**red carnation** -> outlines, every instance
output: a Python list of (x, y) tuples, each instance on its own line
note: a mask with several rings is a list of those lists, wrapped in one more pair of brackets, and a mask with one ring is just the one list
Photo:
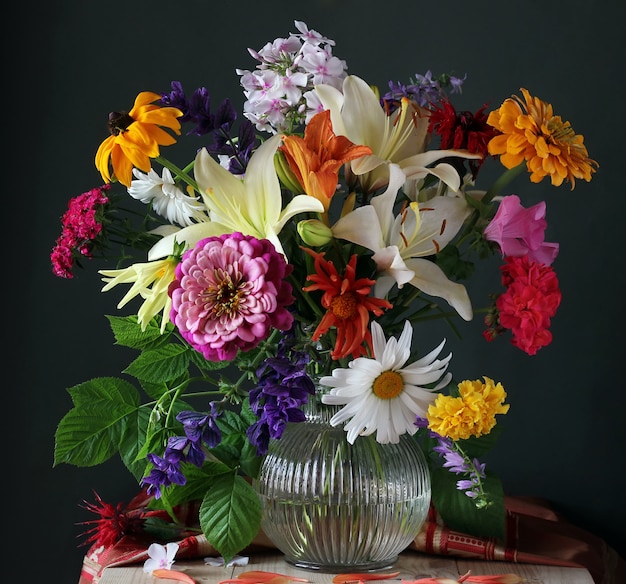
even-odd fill
[(495, 314), (489, 314), (485, 321), (489, 328), (482, 335), (488, 340), (492, 340), (507, 329), (512, 331), (512, 344), (530, 355), (534, 355), (540, 348), (549, 345), (553, 337), (549, 330), (551, 319), (556, 313), (562, 297), (555, 271), (549, 266), (528, 260), (528, 256), (514, 257), (509, 256), (505, 259), (505, 263), (501, 268), (503, 285), (508, 289), (497, 297), (495, 304)]

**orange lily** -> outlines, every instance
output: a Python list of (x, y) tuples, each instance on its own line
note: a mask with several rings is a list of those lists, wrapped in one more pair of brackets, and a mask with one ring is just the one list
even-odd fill
[(283, 144), (279, 149), (284, 155), (292, 171), (307, 195), (314, 197), (323, 203), (324, 209), (323, 217), (327, 223), (327, 213), (333, 196), (337, 187), (339, 170), (347, 162), (371, 154), (372, 150), (367, 146), (356, 145), (344, 136), (337, 136), (333, 133), (329, 109), (315, 115), (306, 127), (304, 133), (304, 138), (295, 135), (285, 136), (283, 140)]

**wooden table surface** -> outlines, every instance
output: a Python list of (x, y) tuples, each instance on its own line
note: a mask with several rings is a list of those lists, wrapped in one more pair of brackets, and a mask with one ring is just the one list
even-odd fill
[[(380, 572), (385, 573), (399, 571), (397, 578), (379, 582), (389, 582), (389, 584), (399, 584), (401, 580), (412, 580), (428, 577), (444, 577), (456, 579), (471, 570), (472, 575), (488, 575), (512, 573), (524, 577), (529, 584), (594, 584), (589, 572), (582, 568), (556, 567), (531, 564), (509, 563), (498, 561), (482, 561), (426, 555), (418, 552), (408, 551), (401, 554), (393, 568)], [(172, 568), (184, 572), (195, 580), (197, 584), (216, 584), (223, 580), (236, 577), (239, 573), (252, 570), (260, 570), (280, 573), (308, 579), (313, 584), (332, 584), (333, 573), (324, 573), (296, 568), (284, 562), (282, 554), (277, 553), (251, 555), (247, 566), (228, 568), (207, 566), (203, 560), (189, 561), (176, 561)], [(131, 566), (106, 568), (98, 584), (167, 584), (174, 580), (155, 578), (143, 572), (143, 564)]]

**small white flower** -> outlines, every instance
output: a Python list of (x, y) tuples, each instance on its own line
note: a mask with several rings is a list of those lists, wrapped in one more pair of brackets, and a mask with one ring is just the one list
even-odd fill
[(152, 168), (147, 175), (135, 168), (132, 173), (136, 178), (128, 189), (128, 193), (134, 198), (146, 204), (152, 202), (154, 211), (171, 222), (184, 227), (192, 224), (199, 220), (199, 216), (204, 216), (206, 221), (206, 209), (196, 197), (190, 197), (177, 187), (169, 169), (164, 167), (161, 178)]
[(143, 567), (143, 572), (151, 574), (154, 570), (161, 569), (171, 570), (175, 556), (179, 548), (179, 543), (171, 542), (164, 546), (157, 543), (153, 543), (149, 546), (148, 551), (149, 559), (146, 560)]
[[(405, 321), (403, 332), (398, 340), (393, 336), (386, 342), (382, 328), (376, 321), (372, 321), (371, 328), (374, 358), (360, 357), (350, 362), (348, 368), (333, 369), (332, 376), (323, 376), (319, 384), (333, 388), (322, 398), (322, 402), (331, 405), (346, 405), (331, 418), (330, 422), (334, 427), (349, 420), (344, 426), (348, 442), (353, 443), (359, 435), (370, 435), (377, 431), (376, 440), (380, 443), (398, 443), (400, 435), (405, 433), (414, 434), (418, 429), (415, 423), (416, 416), (425, 417), (428, 407), (437, 397), (435, 393), (449, 383), (452, 374), (447, 373), (442, 377), (452, 356), (451, 353), (442, 360), (436, 358), (442, 350), (445, 340), (426, 356), (404, 367), (411, 354), (412, 327), (409, 321)], [(421, 386), (439, 381), (432, 389)]]

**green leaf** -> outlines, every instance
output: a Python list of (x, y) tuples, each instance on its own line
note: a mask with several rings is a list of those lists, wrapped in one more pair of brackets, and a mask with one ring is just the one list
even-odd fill
[(143, 381), (154, 383), (171, 381), (183, 375), (187, 372), (189, 364), (189, 348), (176, 344), (169, 344), (157, 349), (145, 351), (123, 371)]
[(117, 344), (136, 349), (143, 350), (157, 347), (167, 342), (173, 330), (173, 326), (169, 324), (165, 331), (162, 335), (158, 324), (153, 320), (149, 323), (144, 331), (142, 331), (136, 315), (124, 317), (105, 315), (109, 322)]
[(457, 280), (468, 280), (474, 272), (475, 267), (473, 262), (462, 259), (458, 248), (452, 245), (448, 245), (439, 252), (436, 257), (436, 264), (444, 271), (447, 276)]
[(144, 474), (147, 463), (145, 459), (138, 459), (138, 454), (142, 449), (146, 440), (149, 422), (152, 409), (144, 405), (139, 408), (136, 412), (136, 416), (126, 424), (118, 445), (120, 455), (124, 464), (139, 483)]
[(113, 377), (98, 377), (82, 383), (67, 389), (75, 406), (100, 404), (104, 411), (111, 404), (129, 405), (135, 407), (139, 405), (140, 401), (139, 394), (133, 385), (122, 379)]
[(456, 489), (457, 475), (441, 468), (432, 472), (432, 498), (433, 504), (441, 516), (444, 522), (450, 529), (478, 537), (493, 537), (503, 541), (505, 536), (505, 518), (504, 495), (500, 479), (488, 473), (487, 478), (483, 479), (484, 489), (490, 495), (491, 505), (485, 508), (477, 509), (472, 499), (463, 492)]
[[(139, 463), (146, 458), (147, 454), (152, 452), (161, 455), (165, 449), (169, 438), (174, 435), (181, 436), (184, 432), (182, 425), (176, 421), (172, 421), (169, 425), (165, 426), (163, 422), (159, 421), (150, 423), (151, 416), (155, 415), (153, 410), (148, 411), (148, 421), (143, 431), (143, 435), (140, 434), (137, 438), (137, 443), (140, 445), (138, 450), (134, 452), (134, 459), (129, 460), (126, 465), (130, 467), (130, 462)], [(174, 420), (181, 411), (194, 409), (188, 403), (179, 398), (172, 405), (171, 400), (161, 403), (161, 407), (165, 409), (169, 409), (169, 416)], [(163, 416), (167, 414), (163, 413), (158, 416)]]
[(459, 444), (465, 454), (470, 458), (483, 458), (484, 455), (495, 446), (502, 432), (503, 427), (497, 424), (489, 433), (478, 437), (473, 436), (464, 440), (459, 440)]
[(163, 498), (166, 500), (168, 506), (172, 508), (183, 503), (191, 501), (201, 501), (204, 497), (208, 489), (216, 477), (232, 473), (232, 469), (222, 463), (215, 461), (206, 461), (200, 469), (193, 464), (185, 463), (181, 467), (187, 481), (185, 485), (166, 490)]
[(200, 371), (211, 371), (220, 370), (227, 367), (232, 363), (229, 361), (209, 361), (199, 352), (195, 350), (190, 350), (190, 361), (197, 366)]
[[(211, 454), (231, 468), (237, 468), (241, 463), (244, 450), (249, 443), (247, 439), (246, 434), (249, 424), (243, 420), (240, 414), (226, 409), (216, 421), (222, 435), (222, 440), (219, 445), (211, 449)], [(247, 451), (244, 458), (248, 459), (250, 455)]]
[(238, 553), (250, 544), (257, 534), (260, 527), (261, 513), (261, 503), (256, 493), (249, 483), (235, 472), (215, 477), (205, 495), (200, 508), (200, 525), (209, 542), (214, 546), (227, 563)]
[(75, 407), (68, 412), (59, 423), (55, 436), (54, 466), (61, 463), (73, 464), (77, 466), (92, 466), (102, 463), (118, 452), (121, 438), (129, 427), (137, 425), (137, 413), (139, 406), (139, 395), (135, 388), (126, 381), (115, 378), (97, 378), (68, 389), (74, 403)]

